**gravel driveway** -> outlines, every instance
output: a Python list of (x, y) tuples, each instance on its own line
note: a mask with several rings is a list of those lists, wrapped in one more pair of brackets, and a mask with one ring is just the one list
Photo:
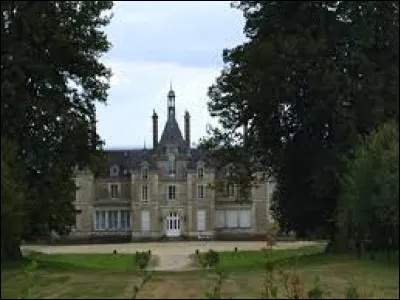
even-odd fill
[[(112, 253), (114, 249), (119, 253), (134, 253), (137, 251), (144, 251), (151, 250), (154, 255), (158, 256), (158, 266), (153, 270), (181, 270), (186, 269), (190, 264), (189, 254), (195, 254), (196, 248), (200, 251), (206, 251), (210, 249), (218, 251), (227, 251), (232, 250), (236, 247), (240, 250), (259, 250), (267, 245), (262, 241), (239, 241), (235, 242), (215, 241), (180, 241), (178, 242), (160, 242), (138, 243), (110, 244), (73, 245), (28, 245), (22, 246), (22, 250), (34, 250), (49, 254), (86, 253)], [(277, 242), (273, 249), (291, 249), (306, 246), (318, 245), (318, 242), (304, 241), (298, 241), (294, 242)]]

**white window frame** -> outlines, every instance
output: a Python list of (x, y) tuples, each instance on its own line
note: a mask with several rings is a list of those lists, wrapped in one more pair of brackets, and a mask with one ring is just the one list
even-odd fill
[[(247, 229), (251, 228), (252, 224), (252, 209), (225, 209), (223, 210), (216, 210), (215, 219), (216, 228), (221, 229)], [(229, 215), (230, 213), (233, 219), (229, 219)], [(231, 224), (228, 224), (228, 221), (231, 221)]]
[[(170, 200), (176, 200), (177, 198), (177, 186), (175, 185), (168, 185), (167, 188), (167, 199)], [(170, 192), (170, 187), (173, 192), (171, 193)], [(175, 197), (170, 197), (171, 194)]]
[[(114, 231), (119, 230), (131, 230), (131, 211), (127, 210), (114, 210), (112, 209), (108, 210), (100, 209), (94, 211), (93, 220), (94, 221), (93, 226), (95, 231), (105, 231), (110, 230)], [(124, 224), (126, 226), (121, 226)]]
[(149, 200), (149, 189), (147, 184), (145, 184), (141, 186), (141, 197), (142, 201), (146, 202), (147, 201)]
[[(141, 231), (144, 232), (149, 232), (150, 230), (151, 223), (150, 218), (150, 211), (148, 210), (145, 210), (141, 211)], [(145, 221), (146, 218), (145, 217), (147, 214), (147, 224)]]
[(204, 199), (205, 197), (205, 186), (204, 184), (201, 184), (197, 185), (197, 198), (200, 199)]
[[(205, 209), (201, 209), (197, 211), (197, 230), (198, 232), (202, 232), (206, 231), (207, 216), (206, 211)], [(203, 219), (202, 218), (203, 223), (200, 222), (200, 218), (199, 217), (201, 214)]]
[[(120, 212), (121, 218), (120, 216), (120, 221), (119, 228), (121, 228), (121, 230), (130, 230), (131, 228), (131, 211), (127, 210), (121, 210)], [(125, 226), (121, 226), (123, 225), (123, 222)]]

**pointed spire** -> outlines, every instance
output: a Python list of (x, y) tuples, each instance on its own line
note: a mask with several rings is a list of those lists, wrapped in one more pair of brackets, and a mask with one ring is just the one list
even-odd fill
[(170, 91), (172, 91), (172, 80), (170, 80)]
[(144, 149), (146, 149), (146, 139), (144, 137)]

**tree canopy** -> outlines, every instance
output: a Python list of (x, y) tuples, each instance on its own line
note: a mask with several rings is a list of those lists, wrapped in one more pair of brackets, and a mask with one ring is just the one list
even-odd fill
[(15, 159), (10, 167), (18, 171), (18, 181), (23, 182), (24, 204), (24, 220), (22, 236), (26, 239), (48, 234), (52, 230), (65, 234), (75, 222), (75, 212), (72, 202), (75, 197), (75, 185), (72, 179), (74, 165), (91, 166), (97, 162), (102, 143), (96, 132), (95, 102), (106, 102), (109, 83), (110, 70), (98, 59), (109, 50), (110, 44), (103, 29), (110, 22), (111, 16), (109, 12), (113, 5), (112, 1), (2, 1), (1, 6), (2, 11), (1, 30), (1, 134), (15, 145)]
[(339, 227), (344, 236), (349, 240), (371, 239), (377, 247), (388, 246), (389, 241), (398, 244), (399, 236), (399, 144), (398, 125), (393, 122), (389, 122), (380, 126), (363, 139), (356, 151), (354, 159), (349, 162), (348, 170), (344, 175), (340, 196), (338, 222)]
[(250, 169), (262, 165), (264, 170), (277, 179), (277, 187), (274, 196), (274, 212), (282, 227), (287, 230), (296, 230), (299, 236), (318, 229), (331, 235), (335, 230), (335, 213), (340, 184), (339, 176), (346, 168), (346, 159), (358, 144), (359, 136), (367, 134), (380, 124), (391, 119), (398, 120), (398, 89), (399, 85), (398, 66), (399, 55), (398, 18), (398, 2), (392, 1), (241, 1), (232, 5), (242, 10), (246, 21), (244, 31), (249, 41), (223, 52), (224, 69), (209, 90), (209, 112), (220, 121), (220, 127), (210, 130), (210, 135), (202, 144), (222, 155), (224, 150), (240, 144), (244, 137), (239, 129), (246, 126), (246, 155), (257, 159), (257, 164), (249, 164)]

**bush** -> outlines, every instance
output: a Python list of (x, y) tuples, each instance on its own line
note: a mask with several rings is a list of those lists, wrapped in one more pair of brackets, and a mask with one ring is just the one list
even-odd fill
[(214, 251), (211, 248), (206, 254), (205, 252), (204, 258), (204, 262), (206, 267), (212, 267), (216, 266), (219, 262), (219, 256), (218, 252)]
[(136, 267), (140, 269), (141, 270), (145, 269), (148, 265), (150, 260), (151, 255), (151, 251), (149, 250), (150, 251), (136, 252), (135, 255), (135, 261)]

